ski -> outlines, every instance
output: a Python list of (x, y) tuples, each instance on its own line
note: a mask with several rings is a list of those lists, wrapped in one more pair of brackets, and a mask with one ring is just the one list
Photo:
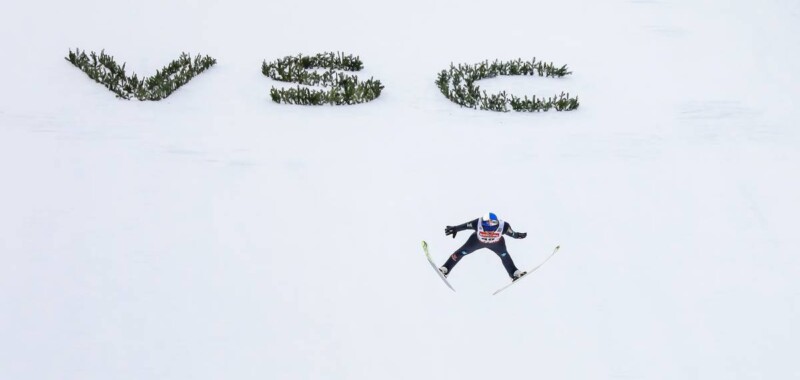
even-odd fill
[(544, 264), (551, 258), (555, 255), (558, 250), (559, 250), (560, 246), (556, 246), (550, 256), (549, 256), (542, 262), (522, 276), (515, 281), (513, 281), (510, 283), (497, 290), (492, 294), (495, 295), (499, 293), (514, 284), (517, 283), (523, 278), (531, 274)]
[(455, 292), (455, 290), (450, 284), (447, 280), (445, 276), (441, 273), (436, 265), (433, 260), (429, 252), (427, 242), (423, 241), (422, 242), (422, 247), (424, 251), (426, 257), (431, 266), (438, 275), (444, 282), (449, 288)]

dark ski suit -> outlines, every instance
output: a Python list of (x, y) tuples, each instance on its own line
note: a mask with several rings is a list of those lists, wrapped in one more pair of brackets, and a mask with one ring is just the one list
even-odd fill
[[(465, 230), (474, 230), (462, 247), (455, 251), (444, 264), (448, 271), (448, 276), (452, 271), (453, 267), (460, 261), (462, 257), (482, 248), (487, 248), (494, 252), (501, 260), (509, 276), (514, 280), (514, 273), (518, 269), (515, 265), (507, 250), (505, 240), (502, 235), (496, 243), (485, 243), (479, 240), (477, 234), (479, 219), (476, 219), (469, 222), (456, 226), (449, 226), (445, 229), (447, 235), (452, 234), (454, 238), (457, 232)], [(526, 237), (527, 233), (515, 232), (507, 222), (504, 222), (502, 234), (519, 239)]]

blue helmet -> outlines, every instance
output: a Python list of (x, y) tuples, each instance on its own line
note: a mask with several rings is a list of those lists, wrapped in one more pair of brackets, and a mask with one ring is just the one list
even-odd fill
[(481, 217), (480, 222), (482, 225), (483, 229), (489, 231), (493, 231), (497, 229), (499, 224), (499, 220), (495, 214), (490, 212)]

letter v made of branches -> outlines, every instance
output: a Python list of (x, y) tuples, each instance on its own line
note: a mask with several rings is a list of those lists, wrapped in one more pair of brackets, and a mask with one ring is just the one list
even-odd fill
[(112, 56), (108, 55), (102, 50), (99, 55), (94, 52), (88, 53), (76, 49), (75, 53), (71, 50), (65, 59), (84, 72), (92, 79), (101, 84), (116, 94), (118, 98), (127, 99), (135, 98), (141, 100), (157, 101), (165, 98), (193, 78), (217, 63), (216, 59), (206, 56), (198, 55), (192, 59), (188, 53), (182, 53), (178, 59), (173, 61), (152, 76), (139, 78), (135, 73), (129, 77), (125, 71), (125, 64), (118, 65)]

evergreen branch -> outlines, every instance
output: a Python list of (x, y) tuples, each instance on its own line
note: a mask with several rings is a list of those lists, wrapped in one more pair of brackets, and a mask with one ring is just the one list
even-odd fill
[(75, 66), (86, 73), (90, 78), (103, 85), (116, 94), (118, 98), (127, 99), (134, 97), (142, 101), (147, 100), (156, 101), (166, 98), (179, 88), (204, 71), (216, 64), (216, 60), (208, 56), (196, 56), (194, 60), (186, 53), (182, 53), (178, 59), (173, 61), (150, 77), (139, 78), (135, 73), (130, 76), (126, 75), (125, 68), (126, 64), (118, 65), (113, 57), (108, 55), (102, 49), (99, 56), (94, 52), (87, 54), (78, 49), (73, 53), (71, 49), (66, 59)]
[(538, 75), (542, 77), (561, 77), (572, 74), (565, 65), (557, 68), (551, 63), (537, 62), (534, 57), (530, 62), (519, 59), (507, 62), (500, 62), (496, 60), (491, 63), (487, 61), (472, 65), (460, 64), (456, 66), (451, 63), (449, 69), (441, 71), (438, 75), (435, 83), (444, 96), (463, 107), (501, 112), (507, 112), (509, 105), (513, 111), (524, 112), (532, 112), (547, 111), (553, 107), (558, 111), (570, 111), (578, 108), (579, 104), (577, 97), (573, 98), (562, 92), (560, 95), (545, 99), (533, 96), (530, 100), (527, 96), (521, 98), (502, 92), (498, 94), (489, 95), (478, 86), (475, 82), (500, 75)]
[(270, 63), (263, 61), (262, 66), (262, 74), (278, 81), (310, 86), (319, 86), (329, 88), (325, 90), (314, 90), (302, 87), (279, 89), (273, 87), (270, 91), (270, 98), (277, 103), (312, 105), (330, 104), (334, 105), (357, 104), (368, 102), (377, 99), (384, 87), (379, 81), (371, 78), (361, 83), (357, 76), (338, 72), (343, 71), (351, 72), (359, 71), (364, 67), (360, 58), (342, 53), (327, 52), (311, 56), (298, 55), (285, 57)]

